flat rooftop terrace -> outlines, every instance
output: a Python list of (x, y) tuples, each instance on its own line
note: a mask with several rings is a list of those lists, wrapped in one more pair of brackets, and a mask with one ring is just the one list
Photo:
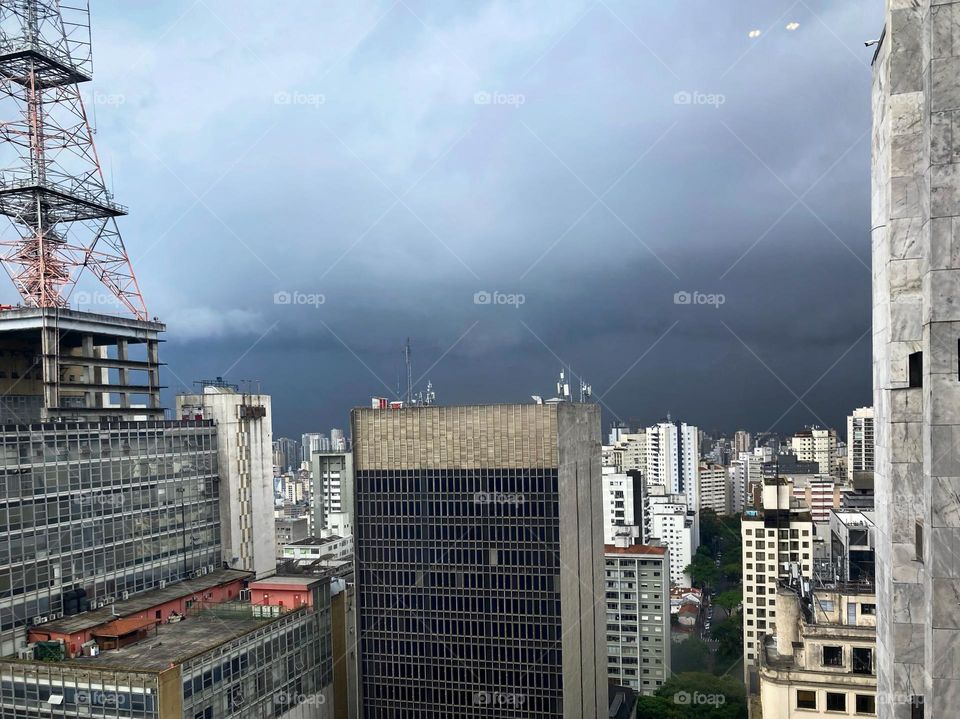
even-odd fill
[(228, 617), (200, 614), (196, 616), (190, 616), (177, 623), (156, 625), (156, 631), (150, 629), (146, 638), (120, 649), (103, 651), (97, 657), (82, 657), (66, 660), (61, 663), (82, 666), (120, 668), (132, 671), (145, 670), (162, 670), (248, 633), (277, 619), (273, 617), (264, 619), (251, 617)]
[(252, 577), (250, 572), (228, 569), (217, 569), (203, 576), (169, 584), (165, 587), (146, 591), (135, 595), (130, 599), (118, 601), (106, 607), (76, 614), (36, 627), (45, 632), (68, 634), (74, 634), (101, 626), (117, 618), (124, 618), (148, 611), (167, 602), (195, 595), (199, 595), (208, 590), (236, 580)]

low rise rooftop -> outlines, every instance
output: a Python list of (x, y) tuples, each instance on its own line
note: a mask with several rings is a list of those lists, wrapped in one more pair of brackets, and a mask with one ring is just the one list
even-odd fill
[(139, 593), (129, 599), (114, 602), (108, 606), (66, 617), (42, 625), (44, 631), (61, 634), (77, 634), (103, 625), (115, 620), (144, 612), (164, 603), (201, 593), (218, 586), (252, 576), (250, 572), (228, 569), (218, 569), (199, 577), (170, 584), (165, 587)]
[(200, 613), (186, 617), (179, 622), (166, 624), (154, 624), (155, 629), (150, 629), (147, 637), (122, 648), (103, 651), (96, 656), (83, 656), (65, 660), (69, 664), (97, 667), (123, 668), (130, 670), (162, 670), (248, 633), (275, 620), (275, 617), (263, 618), (252, 617), (252, 613), (244, 615), (239, 612), (232, 616), (219, 613), (213, 614)]

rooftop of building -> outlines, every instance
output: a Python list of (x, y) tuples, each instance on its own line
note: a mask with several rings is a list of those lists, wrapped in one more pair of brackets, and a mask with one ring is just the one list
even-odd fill
[[(228, 614), (223, 612), (201, 613), (183, 618), (177, 623), (155, 624), (149, 629), (147, 637), (121, 648), (103, 651), (96, 656), (89, 657), (83, 656), (63, 661), (68, 664), (101, 667), (122, 668), (134, 671), (165, 669), (257, 629), (273, 621), (276, 617), (258, 618), (249, 613)], [(238, 607), (249, 606), (235, 603)]]
[(71, 330), (95, 335), (101, 333), (113, 337), (120, 336), (134, 342), (144, 342), (147, 338), (145, 332), (155, 337), (156, 333), (165, 331), (165, 325), (157, 320), (147, 321), (129, 317), (89, 312), (62, 308), (14, 307), (0, 311), (0, 331), (38, 331), (50, 320), (55, 320), (61, 330)]
[[(294, 524), (305, 523), (308, 521), (306, 516), (299, 516), (295, 517), (287, 516), (275, 518), (275, 523), (285, 523)], [(305, 540), (299, 540), (293, 544), (301, 544)]]
[(249, 589), (265, 589), (286, 586), (309, 587), (322, 583), (324, 579), (318, 576), (304, 575), (295, 575), (286, 574), (282, 575), (277, 575), (267, 578), (255, 581), (249, 584)]
[(868, 527), (875, 527), (875, 512), (871, 511), (841, 511), (831, 510), (831, 513), (836, 516), (839, 521), (847, 526)]
[(228, 569), (217, 569), (199, 577), (169, 584), (165, 587), (142, 592), (126, 600), (116, 601), (108, 606), (59, 619), (42, 625), (45, 632), (64, 634), (75, 634), (104, 625), (118, 618), (123, 618), (147, 611), (159, 605), (206, 591), (215, 587), (252, 576), (250, 572)]
[(353, 557), (334, 560), (330, 554), (317, 559), (307, 560), (290, 560), (284, 561), (278, 570), (278, 577), (305, 576), (316, 578), (344, 578), (353, 576)]
[(321, 546), (343, 540), (344, 538), (339, 535), (332, 534), (326, 537), (311, 536), (288, 543), (285, 547), (316, 546)]
[(666, 554), (666, 547), (660, 546), (641, 544), (636, 544), (624, 547), (608, 544), (604, 544), (604, 550), (605, 554), (647, 555), (657, 555), (662, 556)]

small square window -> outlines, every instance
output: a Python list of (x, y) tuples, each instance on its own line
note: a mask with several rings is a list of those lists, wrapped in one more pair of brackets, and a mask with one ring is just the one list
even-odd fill
[(875, 715), (876, 713), (876, 699), (874, 695), (863, 695), (857, 694), (855, 701), (855, 706), (856, 714)]
[(842, 693), (826, 692), (826, 711), (846, 711), (846, 694)]
[(796, 708), (801, 709), (811, 709), (815, 710), (817, 708), (816, 695), (816, 691), (802, 690), (798, 689), (796, 693)]
[(839, 667), (843, 667), (843, 651), (841, 646), (823, 646), (823, 666)]

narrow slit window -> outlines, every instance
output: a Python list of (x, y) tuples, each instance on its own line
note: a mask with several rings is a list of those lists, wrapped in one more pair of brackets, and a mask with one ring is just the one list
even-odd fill
[(923, 363), (922, 352), (916, 352), (910, 354), (908, 358), (908, 369), (909, 387), (916, 388), (922, 387), (923, 373)]
[(916, 561), (923, 561), (923, 526), (921, 521), (917, 521), (915, 525), (915, 543)]

